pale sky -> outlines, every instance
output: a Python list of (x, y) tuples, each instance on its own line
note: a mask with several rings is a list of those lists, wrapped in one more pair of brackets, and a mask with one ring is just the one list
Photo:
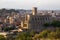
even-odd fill
[(60, 0), (0, 0), (0, 8), (11, 8), (15, 9), (13, 8), (18, 9), (31, 9), (33, 7), (38, 7), (39, 11), (40, 9), (43, 10), (52, 10), (50, 9), (55, 10), (60, 10)]

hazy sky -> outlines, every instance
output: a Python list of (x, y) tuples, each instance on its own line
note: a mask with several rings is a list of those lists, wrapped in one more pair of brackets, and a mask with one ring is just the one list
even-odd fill
[(31, 9), (33, 7), (38, 7), (38, 9), (44, 10), (48, 10), (46, 9), (50, 10), (48, 9), (60, 10), (60, 0), (0, 0), (0, 8), (9, 8), (22, 9)]

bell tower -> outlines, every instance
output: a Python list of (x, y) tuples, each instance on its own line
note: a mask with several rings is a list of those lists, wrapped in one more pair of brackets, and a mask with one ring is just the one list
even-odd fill
[(32, 15), (36, 15), (37, 13), (37, 7), (33, 7), (32, 10)]

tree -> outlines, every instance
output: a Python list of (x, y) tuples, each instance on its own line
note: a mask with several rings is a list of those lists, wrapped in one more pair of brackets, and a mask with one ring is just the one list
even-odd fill
[(6, 31), (14, 30), (14, 26), (9, 26), (11, 27), (4, 27), (3, 30)]
[(51, 32), (48, 36), (48, 38), (60, 39), (60, 28), (56, 28), (56, 31), (55, 32)]
[(52, 31), (48, 30), (43, 30), (45, 31), (40, 32), (39, 37), (43, 38), (47, 38), (48, 34)]
[(32, 35), (31, 37), (30, 33), (26, 32), (21, 32), (23, 33), (18, 34), (15, 40), (32, 40)]
[(45, 23), (43, 26), (47, 27), (51, 25), (49, 23)]
[(56, 37), (56, 33), (55, 32), (51, 32), (48, 36), (48, 38), (53, 39), (57, 38)]
[(0, 35), (0, 40), (6, 40), (6, 38), (2, 35)]
[(60, 21), (54, 20), (51, 22), (51, 25), (54, 27), (60, 27)]
[(56, 28), (56, 38), (60, 38), (60, 28), (58, 28), (60, 27)]
[(7, 38), (7, 40), (15, 40), (13, 36), (14, 35), (8, 35)]
[(30, 35), (33, 37), (36, 33), (36, 32), (32, 30), (31, 32), (30, 30)]
[(43, 26), (47, 27), (50, 26), (56, 27), (60, 27), (60, 21), (54, 20), (53, 21), (49, 23), (45, 23)]
[(33, 40), (35, 40), (39, 39), (40, 40), (39, 34), (35, 34), (33, 38)]
[(15, 39), (16, 40), (21, 40), (25, 39), (24, 34), (25, 33), (21, 33), (20, 35), (19, 33)]
[(47, 38), (49, 33), (52, 31), (49, 30), (45, 30), (41, 32), (40, 33), (35, 35), (33, 38), (35, 40), (35, 39), (39, 39), (40, 40), (40, 38)]

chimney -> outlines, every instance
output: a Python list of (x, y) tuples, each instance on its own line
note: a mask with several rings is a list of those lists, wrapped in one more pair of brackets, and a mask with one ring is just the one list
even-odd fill
[(32, 11), (32, 15), (36, 15), (37, 13), (37, 7), (33, 7)]

